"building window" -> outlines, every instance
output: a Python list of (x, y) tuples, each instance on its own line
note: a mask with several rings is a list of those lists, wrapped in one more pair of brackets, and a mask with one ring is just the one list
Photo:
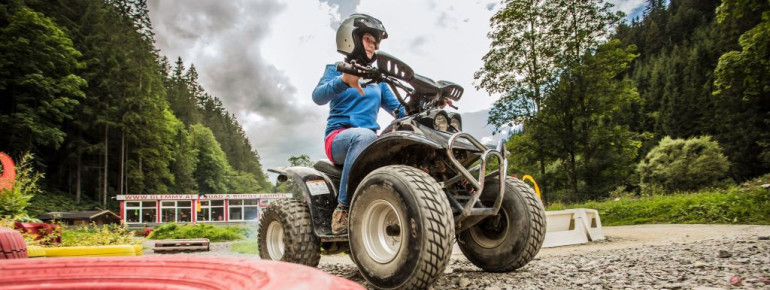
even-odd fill
[(161, 222), (191, 222), (191, 201), (161, 201)]
[(197, 221), (210, 221), (210, 214), (209, 216), (210, 210), (210, 201), (205, 200), (201, 200), (200, 203), (200, 209), (197, 213)]
[(156, 223), (157, 214), (156, 201), (127, 201), (125, 205), (126, 205), (126, 209), (125, 215), (127, 223)]
[(177, 201), (177, 207), (176, 216), (177, 222), (191, 222), (192, 212), (191, 205), (192, 207), (192, 202), (188, 200), (186, 201)]
[(257, 220), (259, 216), (258, 203), (259, 200), (255, 199), (251, 199), (253, 200), (244, 200), (244, 220)]
[(258, 216), (258, 210), (259, 200), (255, 199), (248, 199), (244, 200), (229, 200), (229, 213), (231, 221), (240, 220), (257, 220)]
[(211, 203), (211, 213), (210, 220), (213, 221), (225, 221), (224, 200), (212, 200)]
[(197, 221), (225, 221), (224, 200), (213, 200), (207, 201), (201, 200), (201, 211), (197, 213)]
[(243, 218), (243, 200), (230, 200), (228, 201), (229, 211), (229, 220), (233, 221), (234, 220), (242, 220)]

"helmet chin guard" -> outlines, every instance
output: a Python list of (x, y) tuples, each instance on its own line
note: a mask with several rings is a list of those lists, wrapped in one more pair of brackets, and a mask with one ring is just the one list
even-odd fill
[(353, 14), (344, 19), (337, 31), (336, 39), (337, 43), (337, 51), (346, 56), (345, 61), (349, 62), (354, 60), (358, 63), (364, 65), (369, 65), (376, 60), (376, 54), (370, 59), (366, 54), (362, 41), (364, 33), (368, 33), (375, 37), (377, 44), (383, 39), (388, 37), (387, 33), (381, 21), (375, 18), (365, 14)]

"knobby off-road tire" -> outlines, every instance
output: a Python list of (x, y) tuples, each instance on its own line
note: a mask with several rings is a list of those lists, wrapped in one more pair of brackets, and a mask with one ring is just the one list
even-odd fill
[(378, 169), (369, 174), (359, 185), (352, 200), (349, 222), (351, 257), (358, 266), (363, 277), (376, 288), (389, 289), (411, 289), (428, 288), (444, 271), (450, 259), (454, 232), (454, 221), (448, 200), (436, 180), (423, 171), (408, 166), (394, 165)]
[(314, 233), (310, 213), (307, 205), (300, 200), (294, 199), (286, 199), (273, 202), (263, 212), (259, 223), (258, 240), (258, 248), (261, 259), (289, 262), (315, 267), (319, 264), (320, 256), (320, 241)]
[[(488, 272), (509, 272), (524, 266), (534, 258), (542, 246), (546, 231), (546, 218), (542, 203), (530, 186), (520, 180), (507, 177), (502, 205), (498, 215), (486, 218), (467, 230), (460, 232), (457, 236), (458, 245), (463, 253), (472, 263)], [(499, 189), (499, 179), (486, 181), (482, 197), (485, 205), (492, 206), (494, 202), (493, 198)]]
[(7, 259), (20, 259), (28, 257), (26, 243), (21, 233), (13, 229), (2, 227), (0, 227), (0, 260)]

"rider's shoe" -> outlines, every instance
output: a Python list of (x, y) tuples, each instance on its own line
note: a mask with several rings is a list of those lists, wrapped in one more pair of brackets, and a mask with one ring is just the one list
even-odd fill
[(339, 235), (346, 234), (348, 230), (348, 210), (341, 206), (338, 206), (333, 213), (332, 218), (332, 233), (335, 235)]

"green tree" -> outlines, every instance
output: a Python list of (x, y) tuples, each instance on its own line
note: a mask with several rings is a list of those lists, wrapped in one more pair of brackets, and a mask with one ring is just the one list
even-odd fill
[(198, 163), (194, 175), (197, 182), (200, 193), (226, 193), (228, 189), (227, 182), (228, 175), (232, 172), (225, 155), (210, 129), (200, 124), (190, 126), (190, 132), (192, 136), (193, 146), (198, 152)]
[(192, 136), (181, 121), (177, 121), (174, 125), (176, 131), (175, 142), (175, 147), (173, 151), (174, 156), (172, 164), (171, 164), (175, 182), (172, 192), (180, 194), (196, 192), (197, 188), (197, 184), (194, 175), (197, 167), (199, 151), (193, 145)]
[(728, 18), (741, 18), (745, 15), (761, 13), (762, 21), (739, 37), (740, 50), (727, 52), (720, 57), (715, 72), (715, 87), (714, 94), (721, 106), (716, 116), (721, 122), (719, 128), (720, 140), (725, 140), (724, 145), (732, 161), (737, 176), (750, 176), (760, 174), (770, 170), (770, 89), (770, 1), (725, 0), (719, 8), (719, 20), (724, 21)]
[[(484, 65), (473, 77), (480, 82), (478, 86), (493, 94), (502, 94), (501, 98), (495, 102), (490, 112), (488, 122), (499, 128), (505, 125), (520, 125), (534, 117), (541, 108), (548, 91), (555, 80), (557, 70), (556, 55), (560, 45), (556, 37), (558, 26), (553, 20), (558, 14), (558, 1), (544, 0), (511, 0), (505, 2), (505, 6), (490, 19), (492, 31), (487, 35), (492, 41), (489, 52), (483, 57)], [(538, 157), (533, 162), (539, 162), (541, 175), (545, 170), (545, 156), (539, 145), (542, 141), (535, 135), (532, 140)]]
[(310, 158), (308, 155), (304, 154), (296, 156), (291, 156), (288, 160), (291, 166), (295, 166), (312, 167), (314, 163)]
[(622, 118), (622, 109), (639, 97), (631, 80), (618, 78), (637, 55), (633, 53), (636, 47), (620, 48), (620, 41), (614, 40), (597, 48), (596, 52), (584, 56), (579, 65), (573, 65), (564, 71), (558, 84), (544, 104), (544, 108), (536, 117), (546, 127), (538, 132), (547, 142), (543, 145), (548, 155), (560, 160), (569, 185), (568, 189), (572, 200), (581, 200), (598, 197), (616, 185), (621, 184), (632, 173), (636, 147), (640, 145), (628, 128), (617, 121)]
[(73, 47), (72, 41), (65, 32), (49, 18), (28, 8), (20, 1), (11, 1), (6, 4), (0, 4), (0, 105), (0, 127), (4, 131), (0, 136), (0, 147), (9, 152), (16, 153), (31, 149), (35, 152), (40, 152), (39, 146), (59, 148), (65, 140), (67, 133), (60, 128), (65, 120), (72, 119), (74, 109), (85, 96), (82, 90), (86, 85), (86, 81), (75, 73), (83, 64), (78, 60), (82, 54)]

